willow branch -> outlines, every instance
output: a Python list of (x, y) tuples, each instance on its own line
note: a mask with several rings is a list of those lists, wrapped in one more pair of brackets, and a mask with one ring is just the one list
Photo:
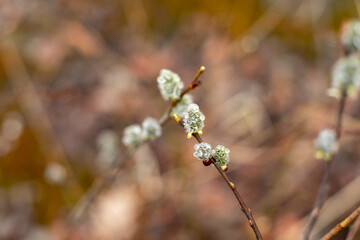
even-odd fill
[[(321, 184), (318, 191), (316, 200), (309, 220), (304, 230), (302, 240), (308, 240), (310, 236), (311, 232), (314, 227), (326, 198), (328, 182), (331, 169), (331, 164), (333, 158), (329, 160), (324, 160), (324, 167)], [(336, 116), (335, 114), (335, 119), (334, 130), (336, 131), (337, 141), (340, 139), (342, 128), (342, 121), (345, 104), (347, 95), (345, 91), (343, 91), (339, 101), (339, 106)]]
[[(71, 223), (77, 222), (84, 214), (92, 203), (101, 192), (105, 189), (113, 184), (117, 178), (120, 172), (124, 165), (127, 161), (126, 160), (133, 156), (136, 151), (140, 146), (139, 144), (136, 148), (127, 151), (115, 162), (114, 162), (110, 168), (111, 170), (110, 172), (106, 172), (102, 177), (94, 181), (93, 185), (90, 188), (75, 206), (70, 213), (70, 217), (69, 218)], [(198, 71), (191, 83), (186, 89), (181, 92), (180, 98), (171, 102), (168, 109), (159, 120), (159, 122), (162, 127), (171, 119), (170, 114), (173, 109), (177, 103), (181, 101), (183, 96), (187, 93), (195, 88), (200, 85), (200, 77), (204, 71), (206, 67), (201, 66)]]
[[(248, 208), (245, 202), (236, 188), (235, 184), (229, 180), (229, 179), (225, 171), (217, 164), (215, 159), (211, 156), (211, 162), (212, 164), (218, 171), (232, 191), (239, 204), (239, 206), (248, 219), (248, 222), (253, 231), (255, 235), (257, 240), (262, 240), (263, 238), (253, 216), (250, 208)], [(203, 142), (199, 134), (197, 133), (193, 133), (192, 135), (197, 141), (199, 143)], [(174, 119), (179, 123), (180, 126), (184, 127), (184, 126), (181, 120), (181, 119), (176, 118), (178, 119)]]
[(200, 85), (201, 82), (200, 79), (199, 79), (203, 72), (204, 72), (205, 68), (204, 66), (201, 66), (198, 71), (194, 78), (188, 87), (182, 91), (182, 92), (179, 99), (173, 100), (172, 101), (168, 108), (168, 109), (159, 120), (160, 125), (162, 126), (168, 122), (171, 118), (170, 114), (174, 107), (181, 101), (183, 96)]
[(303, 236), (302, 240), (309, 239), (310, 234), (319, 216), (320, 212), (321, 209), (325, 200), (327, 192), (328, 179), (329, 179), (331, 165), (331, 161), (323, 161), (324, 163), (324, 168), (323, 172), (322, 179), (318, 192), (317, 198), (312, 211), (309, 222), (308, 223), (304, 230)]
[(253, 230), (256, 237), (256, 239), (261, 240), (263, 239), (259, 229), (252, 214), (251, 209), (247, 207), (247, 206), (245, 202), (236, 188), (235, 184), (229, 180), (229, 179), (227, 175), (224, 170), (221, 169), (216, 163), (214, 158), (210, 158), (213, 165), (218, 171), (225, 181), (232, 191), (234, 195), (239, 203), (239, 206), (248, 219), (248, 222), (250, 226)]
[(329, 240), (333, 238), (339, 233), (343, 230), (351, 225), (360, 214), (360, 207), (357, 208), (357, 209), (353, 211), (350, 215), (341, 222), (339, 223), (332, 229), (319, 240)]

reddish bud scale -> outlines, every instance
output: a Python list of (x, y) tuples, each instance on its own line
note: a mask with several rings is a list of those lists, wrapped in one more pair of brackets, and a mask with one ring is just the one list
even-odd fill
[(211, 159), (207, 159), (209, 160), (203, 161), (203, 165), (205, 166), (209, 166), (212, 162), (211, 163)]
[(200, 85), (200, 81), (198, 80), (194, 82), (193, 82), (191, 86), (192, 89), (195, 88)]

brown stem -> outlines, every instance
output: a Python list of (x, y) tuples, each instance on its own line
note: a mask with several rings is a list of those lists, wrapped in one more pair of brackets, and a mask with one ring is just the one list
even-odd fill
[[(324, 160), (324, 169), (322, 177), (322, 181), (319, 188), (317, 195), (316, 201), (313, 208), (309, 221), (304, 230), (302, 240), (308, 240), (310, 236), (312, 230), (316, 223), (320, 213), (321, 209), (326, 198), (327, 188), (328, 183), (329, 179), (329, 175), (331, 168), (331, 164), (333, 157), (329, 160)], [(337, 141), (340, 139), (342, 127), (342, 122), (343, 114), (345, 106), (346, 98), (347, 96), (345, 91), (343, 91), (339, 101), (339, 107), (335, 119), (334, 129), (336, 132)]]
[(310, 219), (306, 227), (305, 228), (302, 239), (304, 240), (308, 240), (311, 232), (318, 218), (325, 199), (326, 198), (328, 181), (330, 172), (331, 165), (331, 161), (324, 161), (324, 167), (321, 184), (319, 188), (319, 189), (316, 201), (313, 209), (311, 215)]
[[(111, 172), (106, 172), (103, 177), (96, 180), (84, 196), (80, 200), (75, 206), (70, 213), (70, 223), (76, 223), (84, 214), (92, 203), (101, 192), (108, 187), (112, 185), (115, 181), (119, 173), (119, 171), (124, 165), (127, 161), (126, 160), (132, 156), (140, 145), (138, 145), (135, 149), (129, 150), (123, 154), (119, 160), (113, 163), (110, 169), (112, 169)], [(191, 90), (196, 88), (200, 83), (199, 78), (206, 68), (202, 66), (199, 69), (197, 73), (189, 86), (184, 90), (182, 92), (179, 99), (171, 102), (168, 109), (159, 120), (160, 125), (163, 126), (171, 119), (170, 114), (172, 110), (185, 94)]]
[(345, 91), (343, 91), (339, 101), (339, 107), (335, 120), (335, 124), (334, 128), (336, 132), (337, 136), (337, 141), (340, 138), (342, 130), (342, 118), (345, 106), (345, 104), (347, 96)]
[[(253, 230), (256, 237), (256, 239), (261, 240), (263, 239), (259, 229), (257, 225), (253, 216), (250, 208), (248, 208), (240, 194), (236, 188), (235, 184), (229, 180), (229, 179), (225, 171), (217, 164), (215, 159), (212, 156), (211, 161), (212, 163), (218, 171), (232, 191), (234, 195), (239, 203), (239, 206), (246, 216), (248, 220), (248, 222), (250, 226)], [(199, 134), (197, 133), (192, 134), (192, 135), (199, 143), (203, 142)], [(183, 127), (182, 121), (178, 121), (179, 125)]]
[(350, 215), (341, 222), (339, 223), (332, 229), (319, 240), (329, 240), (333, 238), (339, 233), (346, 228), (353, 222), (354, 222), (356, 218), (360, 215), (360, 207), (357, 208), (357, 209), (353, 211)]

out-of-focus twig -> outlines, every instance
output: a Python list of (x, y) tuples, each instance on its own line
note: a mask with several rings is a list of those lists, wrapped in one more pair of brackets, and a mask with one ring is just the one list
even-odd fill
[(316, 201), (310, 217), (310, 219), (304, 231), (303, 235), (303, 239), (309, 239), (310, 234), (318, 218), (326, 196), (327, 190), (328, 179), (329, 179), (331, 165), (331, 161), (324, 161), (324, 167), (321, 184), (320, 185)]
[[(322, 207), (326, 198), (327, 188), (331, 167), (331, 163), (334, 158), (334, 156), (329, 160), (324, 160), (325, 163), (322, 179), (317, 196), (309, 221), (304, 230), (302, 239), (304, 240), (308, 240), (310, 236), (312, 230), (319, 216)], [(338, 141), (341, 135), (341, 131), (343, 114), (344, 109), (347, 95), (346, 95), (345, 91), (343, 91), (339, 101), (339, 108), (336, 115), (334, 128), (336, 132), (337, 140)]]
[(360, 214), (360, 207), (357, 208), (357, 209), (353, 211), (350, 215), (341, 222), (339, 223), (332, 229), (319, 240), (329, 240), (333, 238), (339, 233), (346, 228), (349, 227), (350, 224), (356, 220)]
[(41, 100), (37, 92), (30, 75), (27, 70), (17, 46), (13, 39), (9, 37), (0, 41), (1, 61), (13, 91), (17, 98), (22, 109), (34, 132), (42, 152), (48, 162), (61, 162), (67, 170), (69, 179), (73, 181), (69, 181), (75, 188), (80, 191), (80, 187), (64, 152), (62, 147), (54, 133), (51, 123)]
[(243, 33), (236, 39), (232, 43), (229, 48), (229, 54), (234, 55), (238, 58), (243, 56), (256, 50), (260, 42), (264, 40), (281, 22), (284, 18), (293, 12), (295, 12), (304, 0), (292, 1), (277, 0), (266, 10), (262, 16), (258, 19)]

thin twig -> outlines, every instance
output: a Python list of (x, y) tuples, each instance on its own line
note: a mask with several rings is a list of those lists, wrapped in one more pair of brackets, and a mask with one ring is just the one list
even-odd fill
[[(92, 203), (101, 192), (105, 189), (113, 184), (117, 178), (120, 172), (119, 170), (123, 168), (124, 164), (128, 161), (125, 161), (132, 156), (140, 146), (139, 144), (135, 149), (128, 150), (115, 162), (110, 166), (111, 172), (107, 172), (99, 179), (95, 180), (93, 184), (87, 192), (80, 200), (75, 206), (70, 213), (69, 219), (70, 223), (76, 223), (84, 214)], [(171, 119), (170, 114), (173, 109), (186, 93), (200, 85), (200, 80), (199, 78), (204, 71), (206, 67), (201, 66), (198, 71), (191, 83), (186, 89), (181, 92), (180, 98), (171, 102), (168, 109), (159, 120), (160, 125), (163, 126)]]
[(337, 135), (337, 139), (338, 141), (341, 135), (342, 129), (342, 118), (345, 106), (345, 104), (347, 96), (345, 91), (343, 91), (340, 99), (338, 112), (337, 113), (335, 121), (335, 125), (334, 127)]
[(348, 234), (346, 240), (353, 240), (355, 237), (360, 228), (360, 217), (357, 217), (357, 218), (351, 229), (350, 229)]
[(236, 198), (239, 203), (239, 206), (248, 219), (248, 222), (250, 226), (253, 230), (256, 236), (256, 239), (261, 240), (263, 239), (259, 229), (252, 214), (251, 209), (247, 207), (246, 203), (245, 202), (236, 188), (235, 184), (229, 180), (228, 176), (225, 172), (221, 167), (217, 165), (214, 158), (211, 158), (211, 161), (213, 165), (214, 165), (225, 181), (231, 189)]
[[(324, 168), (322, 177), (322, 181), (319, 188), (314, 206), (308, 223), (305, 228), (303, 233), (302, 240), (308, 240), (318, 218), (322, 207), (325, 201), (327, 192), (327, 187), (329, 179), (329, 175), (331, 170), (331, 163), (334, 158), (334, 156), (329, 160), (324, 160)], [(337, 141), (340, 139), (342, 127), (342, 121), (345, 104), (347, 95), (346, 95), (345, 91), (343, 91), (339, 101), (339, 106), (336, 116), (335, 114), (335, 119), (334, 130), (336, 131)]]
[(32, 76), (28, 71), (15, 40), (10, 37), (0, 41), (0, 48), (1, 56), (0, 60), (3, 65), (4, 70), (7, 76), (13, 92), (16, 97), (27, 120), (35, 134), (36, 139), (39, 143), (40, 149), (44, 156), (46, 163), (56, 162), (64, 166), (67, 171), (69, 182), (71, 182), (72, 191), (76, 191), (80, 194), (84, 192), (79, 184), (68, 158), (67, 158), (63, 148), (55, 134), (54, 129), (42, 100), (37, 91), (36, 87), (33, 82)]
[[(236, 187), (234, 183), (230, 181), (225, 171), (217, 164), (215, 159), (211, 156), (211, 162), (215, 167), (223, 178), (232, 191), (238, 202), (241, 209), (246, 216), (248, 220), (248, 222), (250, 226), (253, 230), (257, 240), (262, 240), (263, 238), (253, 216), (250, 208), (248, 208), (245, 202), (236, 188)], [(199, 143), (203, 142), (199, 134), (197, 133), (193, 133), (192, 135), (197, 141)], [(182, 123), (181, 119), (177, 118), (174, 119), (179, 123), (180, 126), (184, 127), (183, 123)]]
[(339, 233), (346, 228), (353, 222), (354, 222), (356, 218), (360, 215), (360, 207), (359, 207), (351, 213), (348, 217), (341, 222), (339, 223), (332, 229), (319, 240), (329, 240), (336, 236)]
[(325, 200), (327, 192), (328, 179), (329, 179), (331, 165), (331, 161), (324, 161), (324, 167), (321, 184), (319, 188), (319, 189), (316, 201), (313, 209), (311, 215), (310, 219), (307, 225), (304, 230), (303, 236), (303, 240), (308, 239), (309, 239), (310, 234), (319, 216), (320, 212), (321, 209)]

